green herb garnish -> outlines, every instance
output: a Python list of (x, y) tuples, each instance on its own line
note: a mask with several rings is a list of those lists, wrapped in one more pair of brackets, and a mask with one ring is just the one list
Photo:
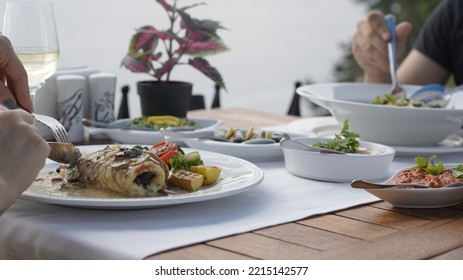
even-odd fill
[(372, 102), (372, 104), (383, 105), (395, 106), (406, 107), (410, 106), (417, 107), (429, 107), (429, 105), (425, 102), (412, 102), (408, 99), (406, 97), (400, 96), (399, 97), (389, 94), (385, 94), (387, 95), (379, 96), (375, 96)]
[(435, 163), (436, 155), (432, 155), (429, 159), (429, 160), (423, 157), (417, 157), (416, 156), (415, 161), (417, 165), (412, 168), (415, 169), (421, 169), (432, 175), (437, 175), (441, 174), (444, 170), (444, 166), (442, 162), (440, 160), (436, 165)]
[(461, 164), (457, 165), (452, 171), (452, 176), (458, 178), (459, 178), (463, 177), (463, 165)]
[(359, 134), (352, 132), (348, 130), (348, 120), (345, 120), (340, 134), (336, 134), (334, 138), (323, 143), (319, 142), (312, 145), (316, 147), (331, 149), (347, 153), (355, 153), (359, 147), (359, 143), (358, 139), (360, 136)]
[(175, 173), (180, 170), (185, 170), (189, 171), (191, 166), (203, 165), (204, 164), (200, 156), (199, 152), (195, 151), (194, 151), (187, 154), (181, 154), (174, 156), (169, 159), (169, 162), (171, 169), (172, 172)]

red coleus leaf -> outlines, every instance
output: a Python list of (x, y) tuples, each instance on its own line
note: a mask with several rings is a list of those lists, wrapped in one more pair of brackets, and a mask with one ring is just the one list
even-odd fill
[(131, 41), (129, 47), (129, 53), (146, 52), (154, 52), (157, 46), (158, 42), (158, 37), (154, 32), (156, 29), (153, 27), (149, 26), (145, 26), (138, 29), (136, 34), (132, 36)]
[(131, 55), (132, 54), (127, 54), (123, 59), (121, 63), (121, 66), (123, 66), (129, 70), (136, 73), (147, 73), (149, 72), (151, 68), (151, 64), (149, 60), (138, 59)]
[(218, 40), (208, 40), (210, 41), (198, 42), (194, 42), (190, 44), (184, 52), (191, 55), (198, 56), (204, 56), (213, 54), (221, 52), (228, 50), (228, 48), (224, 45), (222, 41)]
[(212, 80), (218, 85), (222, 88), (226, 90), (226, 88), (223, 79), (221, 75), (218, 71), (217, 69), (210, 65), (206, 59), (198, 57), (197, 57), (193, 59), (189, 59), (188, 63), (211, 79)]

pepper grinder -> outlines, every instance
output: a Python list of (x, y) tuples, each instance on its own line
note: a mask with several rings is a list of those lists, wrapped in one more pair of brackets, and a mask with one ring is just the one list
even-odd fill
[(128, 98), (129, 87), (130, 86), (126, 85), (121, 88), (122, 94), (122, 96), (119, 110), (118, 115), (118, 119), (130, 118), (129, 113)]
[(216, 84), (215, 85), (215, 91), (213, 101), (211, 107), (212, 108), (219, 108), (221, 106), (220, 103), (220, 85)]

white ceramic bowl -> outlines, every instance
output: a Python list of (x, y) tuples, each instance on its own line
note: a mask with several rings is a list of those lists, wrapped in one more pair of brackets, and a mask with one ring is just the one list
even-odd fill
[[(463, 126), (463, 95), (454, 95), (448, 108), (423, 108), (390, 106), (370, 104), (375, 96), (384, 95), (390, 92), (390, 84), (337, 83), (330, 84), (315, 84), (299, 87), (296, 93), (318, 105), (328, 109), (336, 119), (338, 123), (342, 124), (346, 118), (349, 122), (349, 129), (360, 134), (362, 140), (370, 141), (395, 146), (433, 146)], [(408, 96), (422, 86), (404, 85), (403, 86)]]
[[(283, 151), (286, 169), (293, 174), (301, 177), (325, 181), (342, 182), (350, 182), (355, 179), (372, 180), (374, 181), (384, 179), (388, 174), (390, 165), (394, 157), (395, 153), (393, 148), (383, 145), (364, 141), (360, 141), (360, 147), (371, 149), (371, 154), (346, 154), (344, 155), (312, 152), (282, 147)], [(326, 142), (329, 138), (297, 138), (292, 140), (308, 145), (312, 145), (318, 142)]]
[[(380, 189), (368, 189), (366, 191), (391, 204), (395, 207), (418, 208), (436, 208), (452, 206), (463, 202), (463, 186), (458, 187), (448, 188), (411, 189), (392, 188)], [(408, 167), (400, 170), (389, 179), (386, 183), (391, 180)], [(443, 164), (447, 167), (452, 168), (456, 166), (456, 164)]]

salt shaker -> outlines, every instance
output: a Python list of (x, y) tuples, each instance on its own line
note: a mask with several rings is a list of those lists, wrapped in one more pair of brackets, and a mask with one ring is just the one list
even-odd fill
[(115, 92), (117, 79), (115, 75), (107, 73), (97, 73), (89, 76), (90, 107), (90, 114), (89, 118), (96, 121), (100, 122), (109, 123), (115, 121), (115, 112), (114, 114), (115, 106)]

